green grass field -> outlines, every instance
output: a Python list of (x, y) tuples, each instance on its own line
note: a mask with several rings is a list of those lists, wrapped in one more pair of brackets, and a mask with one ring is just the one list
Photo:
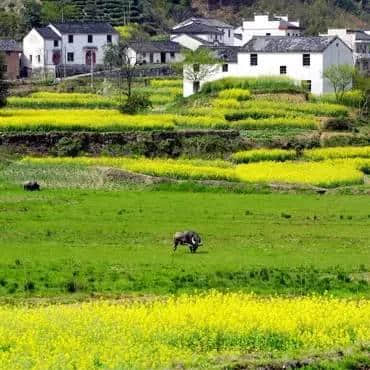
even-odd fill
[[(266, 294), (275, 293), (303, 294), (312, 292), (329, 293), (337, 295), (369, 295), (370, 227), (369, 197), (363, 196), (327, 196), (295, 194), (239, 194), (229, 193), (161, 191), (119, 188), (115, 190), (71, 189), (46, 189), (38, 193), (26, 193), (17, 186), (2, 184), (0, 196), (0, 245), (2, 258), (0, 265), (0, 295), (5, 296), (22, 297), (31, 295), (50, 296), (72, 293), (83, 295), (91, 293), (172, 293), (213, 288), (253, 291)], [(184, 246), (174, 254), (171, 249), (173, 232), (186, 229), (195, 229), (203, 236), (204, 244), (194, 256)]]

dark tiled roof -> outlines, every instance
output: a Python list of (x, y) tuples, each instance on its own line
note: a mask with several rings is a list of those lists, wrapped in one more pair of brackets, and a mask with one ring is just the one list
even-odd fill
[(335, 36), (327, 36), (305, 37), (297, 37), (275, 36), (255, 36), (241, 48), (242, 51), (249, 52), (322, 52), (338, 37)]
[(231, 46), (202, 46), (199, 48), (205, 48), (214, 52), (217, 58), (229, 63), (237, 63), (238, 58), (237, 60), (238, 53), (240, 49), (239, 47)]
[(138, 52), (179, 52), (182, 48), (180, 44), (176, 42), (170, 41), (145, 41), (141, 42), (134, 42), (130, 43), (131, 48)]
[(117, 32), (109, 23), (103, 22), (68, 22), (66, 23), (54, 23), (53, 26), (57, 29), (64, 34), (116, 34)]
[(0, 51), (5, 51), (11, 52), (9, 51), (18, 52), (22, 52), (22, 49), (20, 45), (14, 40), (4, 39), (0, 39)]
[(233, 28), (231, 25), (224, 22), (216, 19), (208, 18), (191, 17), (180, 23), (175, 27), (182, 27), (186, 25), (191, 22), (193, 22), (203, 24), (211, 27), (224, 28)]
[(187, 36), (202, 43), (202, 45), (211, 45), (209, 46), (213, 45), (213, 43), (201, 38), (202, 37), (199, 37), (195, 35), (185, 35)]
[(215, 27), (212, 27), (204, 24), (198, 23), (193, 23), (188, 25), (174, 29), (170, 30), (172, 34), (183, 34), (181, 33), (188, 34), (215, 34), (222, 35), (223, 33)]
[(362, 30), (347, 30), (347, 33), (354, 34), (355, 34), (355, 39), (359, 41), (369, 41), (370, 43), (370, 35), (366, 33)]
[(53, 31), (50, 27), (43, 27), (41, 28), (36, 28), (36, 31), (45, 39), (60, 40), (61, 38), (58, 34)]
[(234, 33), (234, 38), (239, 39), (237, 40), (242, 40), (242, 34), (240, 34)]

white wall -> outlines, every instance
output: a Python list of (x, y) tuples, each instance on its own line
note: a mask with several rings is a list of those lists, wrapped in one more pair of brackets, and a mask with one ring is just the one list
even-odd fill
[[(40, 68), (44, 67), (45, 44), (44, 40), (38, 32), (34, 28), (23, 38), (23, 48), (22, 65), (29, 68)], [(40, 57), (40, 62), (38, 62), (38, 54)], [(32, 63), (30, 57), (32, 55)]]
[[(244, 21), (241, 29), (243, 38), (242, 39), (243, 44), (247, 43), (253, 36), (266, 36), (268, 33), (272, 36), (301, 36), (301, 30), (279, 30), (280, 20), (274, 21), (269, 21), (269, 15), (255, 15), (254, 21)], [(289, 22), (298, 27), (299, 27), (299, 22), (290, 22)], [(287, 21), (288, 21), (287, 17), (282, 17)]]
[[(153, 61), (152, 63), (157, 64), (161, 64), (161, 53), (157, 52), (152, 53), (148, 52), (142, 53), (138, 53), (134, 50), (131, 48), (129, 48), (128, 53), (131, 63), (134, 64), (137, 62), (141, 62), (145, 61), (148, 65), (149, 64), (151, 63), (151, 53), (153, 57)], [(166, 52), (165, 55), (166, 60), (165, 63), (174, 63), (179, 62), (183, 60), (183, 56), (179, 52), (175, 52), (173, 57), (171, 56), (171, 52)]]
[[(220, 79), (227, 77), (247, 77), (270, 76), (286, 76), (296, 80), (298, 85), (302, 81), (311, 80), (311, 93), (318, 95), (334, 91), (328, 80), (324, 82), (323, 74), (325, 69), (334, 64), (345, 64), (352, 65), (352, 52), (339, 38), (326, 49), (324, 53), (312, 53), (300, 52), (294, 53), (290, 52), (280, 53), (257, 53), (258, 57), (258, 66), (250, 66), (250, 53), (244, 52), (238, 52), (238, 64), (229, 64), (229, 71), (226, 73), (220, 70), (205, 81), (201, 81), (201, 86), (208, 81)], [(184, 97), (193, 94), (193, 82), (184, 80)], [(303, 66), (303, 54), (310, 54), (311, 61), (310, 66)], [(280, 75), (280, 66), (287, 66), (287, 75)]]

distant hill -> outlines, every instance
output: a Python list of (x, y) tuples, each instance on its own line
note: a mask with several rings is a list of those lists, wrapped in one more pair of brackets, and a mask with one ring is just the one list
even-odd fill
[[(249, 18), (256, 12), (268, 12), (272, 14), (288, 15), (292, 18), (299, 18), (305, 27), (308, 34), (313, 34), (324, 31), (329, 27), (370, 28), (370, 0), (232, 0), (55, 0), (59, 1), (69, 1), (75, 5), (78, 10), (78, 19), (90, 20), (94, 18), (108, 21), (115, 25), (121, 25), (128, 22), (135, 22), (143, 24), (150, 33), (162, 33), (176, 23), (192, 15), (213, 16), (230, 22), (236, 25), (240, 24), (242, 18)], [(0, 8), (13, 8), (18, 12), (25, 0), (2, 0)], [(42, 2), (47, 0), (38, 0)]]

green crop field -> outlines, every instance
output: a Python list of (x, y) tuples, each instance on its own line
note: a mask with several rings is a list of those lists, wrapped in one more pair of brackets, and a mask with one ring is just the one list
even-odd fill
[[(46, 189), (38, 193), (27, 193), (11, 185), (4, 185), (0, 195), (0, 240), (2, 255), (0, 266), (0, 294), (4, 296), (53, 295), (71, 292), (86, 294), (94, 292), (123, 294), (127, 292), (168, 293), (214, 288), (254, 291), (264, 293), (303, 293), (328, 291), (340, 295), (369, 295), (370, 291), (368, 286), (370, 225), (369, 200), (367, 196), (335, 196), (272, 194), (246, 194), (199, 192), (190, 192), (119, 189), (110, 191), (86, 189)], [(196, 255), (191, 255), (186, 247), (172, 253), (172, 234), (183, 229), (194, 229), (200, 232), (205, 244)]]

